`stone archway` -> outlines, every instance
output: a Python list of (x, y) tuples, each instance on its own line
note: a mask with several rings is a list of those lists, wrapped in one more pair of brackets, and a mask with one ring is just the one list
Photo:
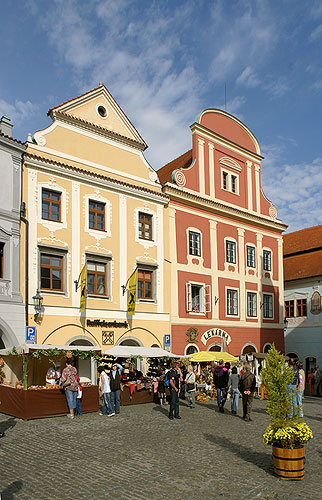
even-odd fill
[[(75, 363), (81, 382), (91, 382), (96, 384), (96, 363), (91, 357), (83, 359), (79, 358), (75, 359)], [(92, 347), (96, 346), (92, 339), (88, 338), (85, 336), (80, 335), (79, 337), (75, 336), (66, 343), (66, 345), (75, 346), (80, 346), (80, 348), (83, 346)]]
[(249, 344), (245, 346), (244, 347), (242, 351), (242, 355), (251, 354), (255, 353), (256, 351), (257, 353), (255, 346), (251, 344)]
[(16, 336), (13, 331), (7, 323), (0, 317), (0, 348), (11, 348), (14, 346), (18, 346), (19, 342)]

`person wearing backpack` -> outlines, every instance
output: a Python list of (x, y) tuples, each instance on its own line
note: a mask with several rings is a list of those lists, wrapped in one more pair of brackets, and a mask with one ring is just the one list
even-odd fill
[(180, 377), (182, 378), (180, 367), (178, 362), (173, 362), (171, 370), (166, 374), (169, 380), (170, 396), (170, 404), (169, 419), (172, 420), (175, 418), (178, 419), (182, 419), (179, 415), (179, 401), (180, 381)]
[(220, 360), (217, 366), (214, 371), (214, 384), (216, 388), (217, 392), (217, 401), (219, 412), (224, 413), (224, 407), (227, 397), (227, 390), (229, 375), (228, 371), (224, 364), (224, 360)]

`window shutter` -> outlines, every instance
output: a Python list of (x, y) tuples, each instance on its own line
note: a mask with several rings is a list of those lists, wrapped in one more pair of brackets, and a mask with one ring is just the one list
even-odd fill
[(205, 295), (205, 299), (204, 301), (205, 305), (204, 312), (207, 313), (211, 312), (211, 285), (205, 285), (204, 290)]
[(192, 300), (191, 285), (190, 283), (186, 283), (186, 308), (187, 312), (192, 312)]

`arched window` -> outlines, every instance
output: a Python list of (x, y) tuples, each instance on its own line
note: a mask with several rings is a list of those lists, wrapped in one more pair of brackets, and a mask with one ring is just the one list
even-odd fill
[(188, 346), (186, 351), (186, 355), (190, 355), (196, 353), (194, 352), (198, 352), (198, 350), (196, 346), (192, 345), (191, 345), (189, 346)]

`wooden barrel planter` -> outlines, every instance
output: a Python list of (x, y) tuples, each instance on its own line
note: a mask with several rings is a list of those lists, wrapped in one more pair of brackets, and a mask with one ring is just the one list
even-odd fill
[(275, 475), (282, 479), (287, 480), (302, 480), (304, 476), (305, 451), (303, 447), (295, 449), (286, 449), (273, 446), (272, 449), (274, 464), (274, 471)]

